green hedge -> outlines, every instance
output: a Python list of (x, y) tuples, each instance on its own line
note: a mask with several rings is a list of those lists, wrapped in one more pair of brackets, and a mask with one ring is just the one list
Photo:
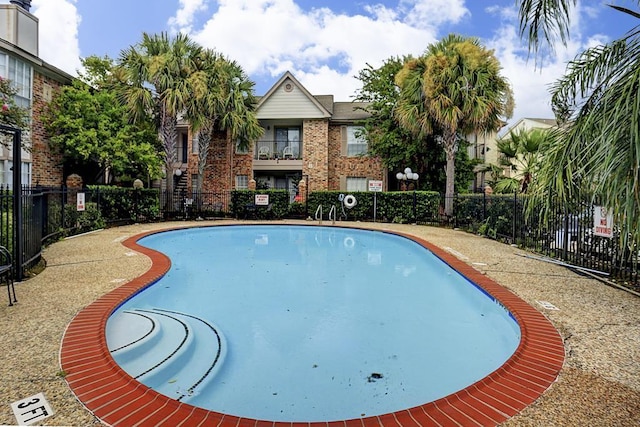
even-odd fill
[[(357, 192), (323, 191), (321, 192), (313, 192), (309, 195), (308, 204), (309, 215), (315, 219), (314, 215), (319, 205), (323, 206), (323, 218), (327, 219), (331, 207), (335, 205), (337, 212), (336, 219), (359, 221), (366, 221), (373, 220), (374, 214), (374, 196), (376, 200), (376, 220), (383, 222), (407, 223), (416, 221), (422, 223), (439, 223), (440, 197), (439, 193), (428, 191), (382, 192), (378, 193), (370, 192)], [(340, 200), (341, 195), (345, 196), (349, 194), (356, 198), (357, 205), (350, 209), (344, 208)], [(415, 202), (415, 219), (414, 216), (414, 200)]]
[[(237, 218), (268, 219), (280, 219), (289, 215), (289, 192), (285, 190), (233, 190), (231, 194), (231, 202), (230, 209), (233, 216)], [(255, 206), (255, 195), (269, 195), (269, 206)]]
[(112, 186), (89, 186), (87, 196), (87, 204), (91, 202), (97, 203), (102, 217), (106, 222), (127, 221), (144, 222), (157, 220), (160, 216), (160, 212), (159, 193), (157, 189), (137, 189)]

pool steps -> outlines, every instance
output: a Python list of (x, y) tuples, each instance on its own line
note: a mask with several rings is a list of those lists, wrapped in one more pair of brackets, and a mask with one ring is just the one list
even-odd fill
[(198, 394), (211, 381), (222, 365), (227, 350), (224, 337), (217, 328), (203, 320), (191, 315), (158, 309), (134, 309), (117, 312), (110, 321), (117, 332), (113, 334), (114, 338), (108, 339), (109, 349), (115, 361), (131, 376), (144, 384), (169, 397), (186, 402)]

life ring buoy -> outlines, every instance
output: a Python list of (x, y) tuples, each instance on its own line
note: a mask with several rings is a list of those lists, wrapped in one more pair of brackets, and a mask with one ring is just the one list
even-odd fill
[(350, 209), (356, 206), (357, 202), (356, 197), (350, 194), (348, 195), (346, 195), (343, 201), (344, 204), (346, 208)]
[(343, 244), (347, 249), (353, 249), (355, 245), (355, 242), (353, 238), (349, 236), (344, 239)]

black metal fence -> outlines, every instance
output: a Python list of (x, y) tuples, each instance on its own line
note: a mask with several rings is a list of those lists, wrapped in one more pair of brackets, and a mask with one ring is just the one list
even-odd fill
[(610, 277), (635, 290), (640, 290), (639, 264), (640, 258), (640, 243), (632, 240), (627, 230), (622, 230), (612, 224), (610, 237), (595, 234), (595, 204), (585, 201), (576, 202), (570, 206), (560, 205), (553, 206), (546, 218), (539, 218), (540, 212), (535, 212), (528, 217), (524, 213), (526, 197), (520, 194), (506, 195), (493, 195), (473, 194), (456, 196), (454, 203), (455, 211), (454, 224), (469, 231), (524, 248), (549, 258), (578, 267), (586, 274), (593, 273), (605, 278)]
[[(524, 211), (525, 196), (472, 194), (454, 196), (454, 216), (448, 217), (443, 213), (444, 198), (437, 193), (421, 192), (354, 193), (358, 201), (356, 207), (344, 210), (339, 201), (339, 192), (311, 192), (306, 203), (290, 203), (290, 196), (286, 190), (266, 190), (259, 193), (270, 193), (270, 207), (262, 207), (253, 205), (254, 192), (243, 190), (234, 191), (167, 194), (156, 189), (139, 189), (108, 187), (92, 187), (83, 189), (32, 187), (23, 187), (21, 233), (16, 234), (14, 212), (14, 193), (8, 189), (0, 187), (0, 244), (8, 248), (20, 264), (16, 268), (16, 278), (22, 279), (24, 273), (40, 261), (43, 245), (65, 236), (118, 224), (176, 219), (212, 219), (226, 217), (245, 218), (249, 214), (258, 219), (291, 218), (305, 218), (313, 215), (319, 205), (325, 207), (325, 216), (331, 206), (338, 205), (338, 220), (373, 220), (391, 222), (415, 222), (420, 224), (445, 225), (457, 227), (530, 250), (538, 254), (582, 268), (586, 272), (591, 272), (612, 278), (635, 290), (640, 290), (638, 267), (640, 255), (638, 242), (628, 241), (626, 232), (613, 227), (613, 237), (601, 237), (594, 233), (594, 207), (589, 203), (577, 203), (571, 206), (557, 206), (543, 222), (535, 216), (527, 218)], [(15, 236), (21, 236), (20, 245)]]
[(168, 219), (205, 219), (218, 218), (232, 215), (231, 191), (207, 192), (194, 192), (180, 191), (173, 194), (164, 191), (159, 193), (159, 205), (161, 208), (163, 218)]

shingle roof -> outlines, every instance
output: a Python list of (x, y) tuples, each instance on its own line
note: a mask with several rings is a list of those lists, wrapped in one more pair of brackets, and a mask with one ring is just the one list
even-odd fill
[(370, 116), (368, 112), (364, 110), (370, 104), (361, 102), (335, 102), (333, 109), (332, 121), (350, 121), (361, 120), (366, 118)]
[(333, 95), (314, 95), (314, 98), (328, 111), (333, 114), (334, 99)]

